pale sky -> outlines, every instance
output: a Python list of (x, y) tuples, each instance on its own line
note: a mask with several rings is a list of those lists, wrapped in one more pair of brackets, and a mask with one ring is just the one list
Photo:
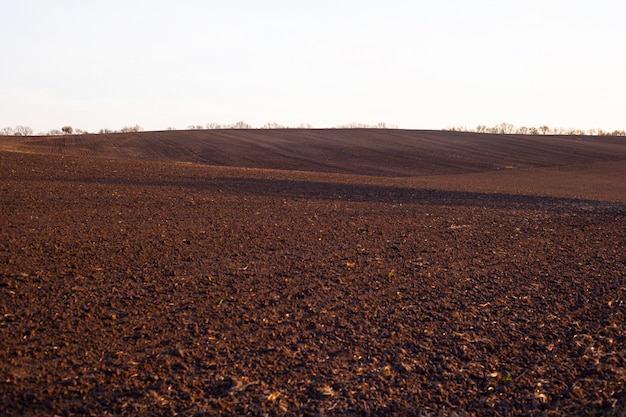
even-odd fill
[(138, 124), (148, 131), (210, 123), (230, 124), (242, 120), (258, 128), (268, 121), (293, 126), (307, 123), (315, 127), (329, 127), (354, 122), (370, 124), (381, 122), (407, 129), (438, 129), (456, 126), (494, 125), (504, 122), (520, 126), (626, 129), (626, 2), (622, 0), (427, 0), (256, 0), (203, 1), (185, 0), (1, 0), (0, 35), (2, 58), (0, 69), (0, 126), (29, 125), (37, 134), (67, 125), (86, 130), (115, 129)]

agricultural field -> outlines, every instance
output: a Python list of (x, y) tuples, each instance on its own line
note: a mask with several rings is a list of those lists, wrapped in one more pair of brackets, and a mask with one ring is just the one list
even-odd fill
[(0, 414), (9, 416), (140, 415), (152, 416), (281, 415), (546, 416), (625, 416), (626, 407), (626, 137), (500, 135), (454, 132), (362, 129), (153, 131), (52, 137), (0, 137)]

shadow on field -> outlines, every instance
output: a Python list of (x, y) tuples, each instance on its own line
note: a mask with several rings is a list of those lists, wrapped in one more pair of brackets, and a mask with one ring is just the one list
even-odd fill
[(115, 184), (133, 186), (189, 188), (233, 195), (250, 196), (266, 196), (282, 198), (343, 201), (348, 202), (375, 202), (397, 204), (421, 204), (439, 206), (461, 206), (506, 209), (544, 211), (574, 213), (588, 213), (626, 215), (626, 203), (556, 197), (521, 195), (517, 194), (452, 191), (406, 187), (359, 184), (346, 184), (327, 182), (279, 179), (239, 178), (227, 177), (181, 180), (180, 178), (153, 181), (102, 179), (87, 179), (83, 182)]

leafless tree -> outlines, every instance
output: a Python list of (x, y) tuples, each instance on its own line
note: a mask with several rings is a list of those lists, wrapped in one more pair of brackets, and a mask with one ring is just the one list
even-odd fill
[(14, 135), (17, 136), (29, 136), (33, 135), (33, 131), (31, 127), (19, 125), (15, 127), (14, 131)]
[(513, 133), (515, 128), (514, 125), (513, 125), (509, 123), (501, 123), (499, 126), (499, 132), (505, 134), (509, 134)]
[(138, 125), (133, 125), (135, 126), (126, 126), (121, 129), (120, 132), (125, 133), (135, 132), (139, 132), (143, 131), (143, 129), (142, 127)]
[(286, 127), (278, 123), (272, 122), (267, 122), (269, 123), (265, 123), (261, 128), (262, 129), (281, 129), (286, 128)]
[(542, 135), (546, 135), (550, 132), (550, 128), (548, 126), (544, 125), (539, 127), (539, 131)]
[(234, 129), (250, 129), (253, 127), (244, 121), (239, 121), (229, 126), (229, 128)]

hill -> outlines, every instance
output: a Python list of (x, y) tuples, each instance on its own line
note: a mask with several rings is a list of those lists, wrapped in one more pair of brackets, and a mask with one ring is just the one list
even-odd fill
[(239, 168), (289, 171), (292, 178), (298, 172), (310, 179), (312, 173), (363, 175), (372, 177), (367, 181), (388, 184), (393, 176), (400, 185), (452, 190), (543, 195), (616, 201), (626, 201), (626, 186), (622, 180), (626, 175), (626, 139), (622, 137), (596, 136), (550, 136), (506, 135), (437, 131), (371, 129), (302, 129), (252, 130), (212, 130), (168, 131), (48, 137), (0, 137), (0, 149), (31, 153), (84, 157), (117, 158)]
[(371, 129), (300, 129), (266, 130), (240, 130), (169, 131), (25, 138), (11, 141), (16, 149), (38, 153), (131, 158), (150, 160), (188, 162), (210, 165), (270, 169), (279, 169), (381, 176), (414, 176), (471, 173), (503, 169), (508, 166), (523, 167), (545, 167), (626, 159), (626, 142), (625, 138), (597, 137), (498, 135), (439, 131), (422, 131)]

